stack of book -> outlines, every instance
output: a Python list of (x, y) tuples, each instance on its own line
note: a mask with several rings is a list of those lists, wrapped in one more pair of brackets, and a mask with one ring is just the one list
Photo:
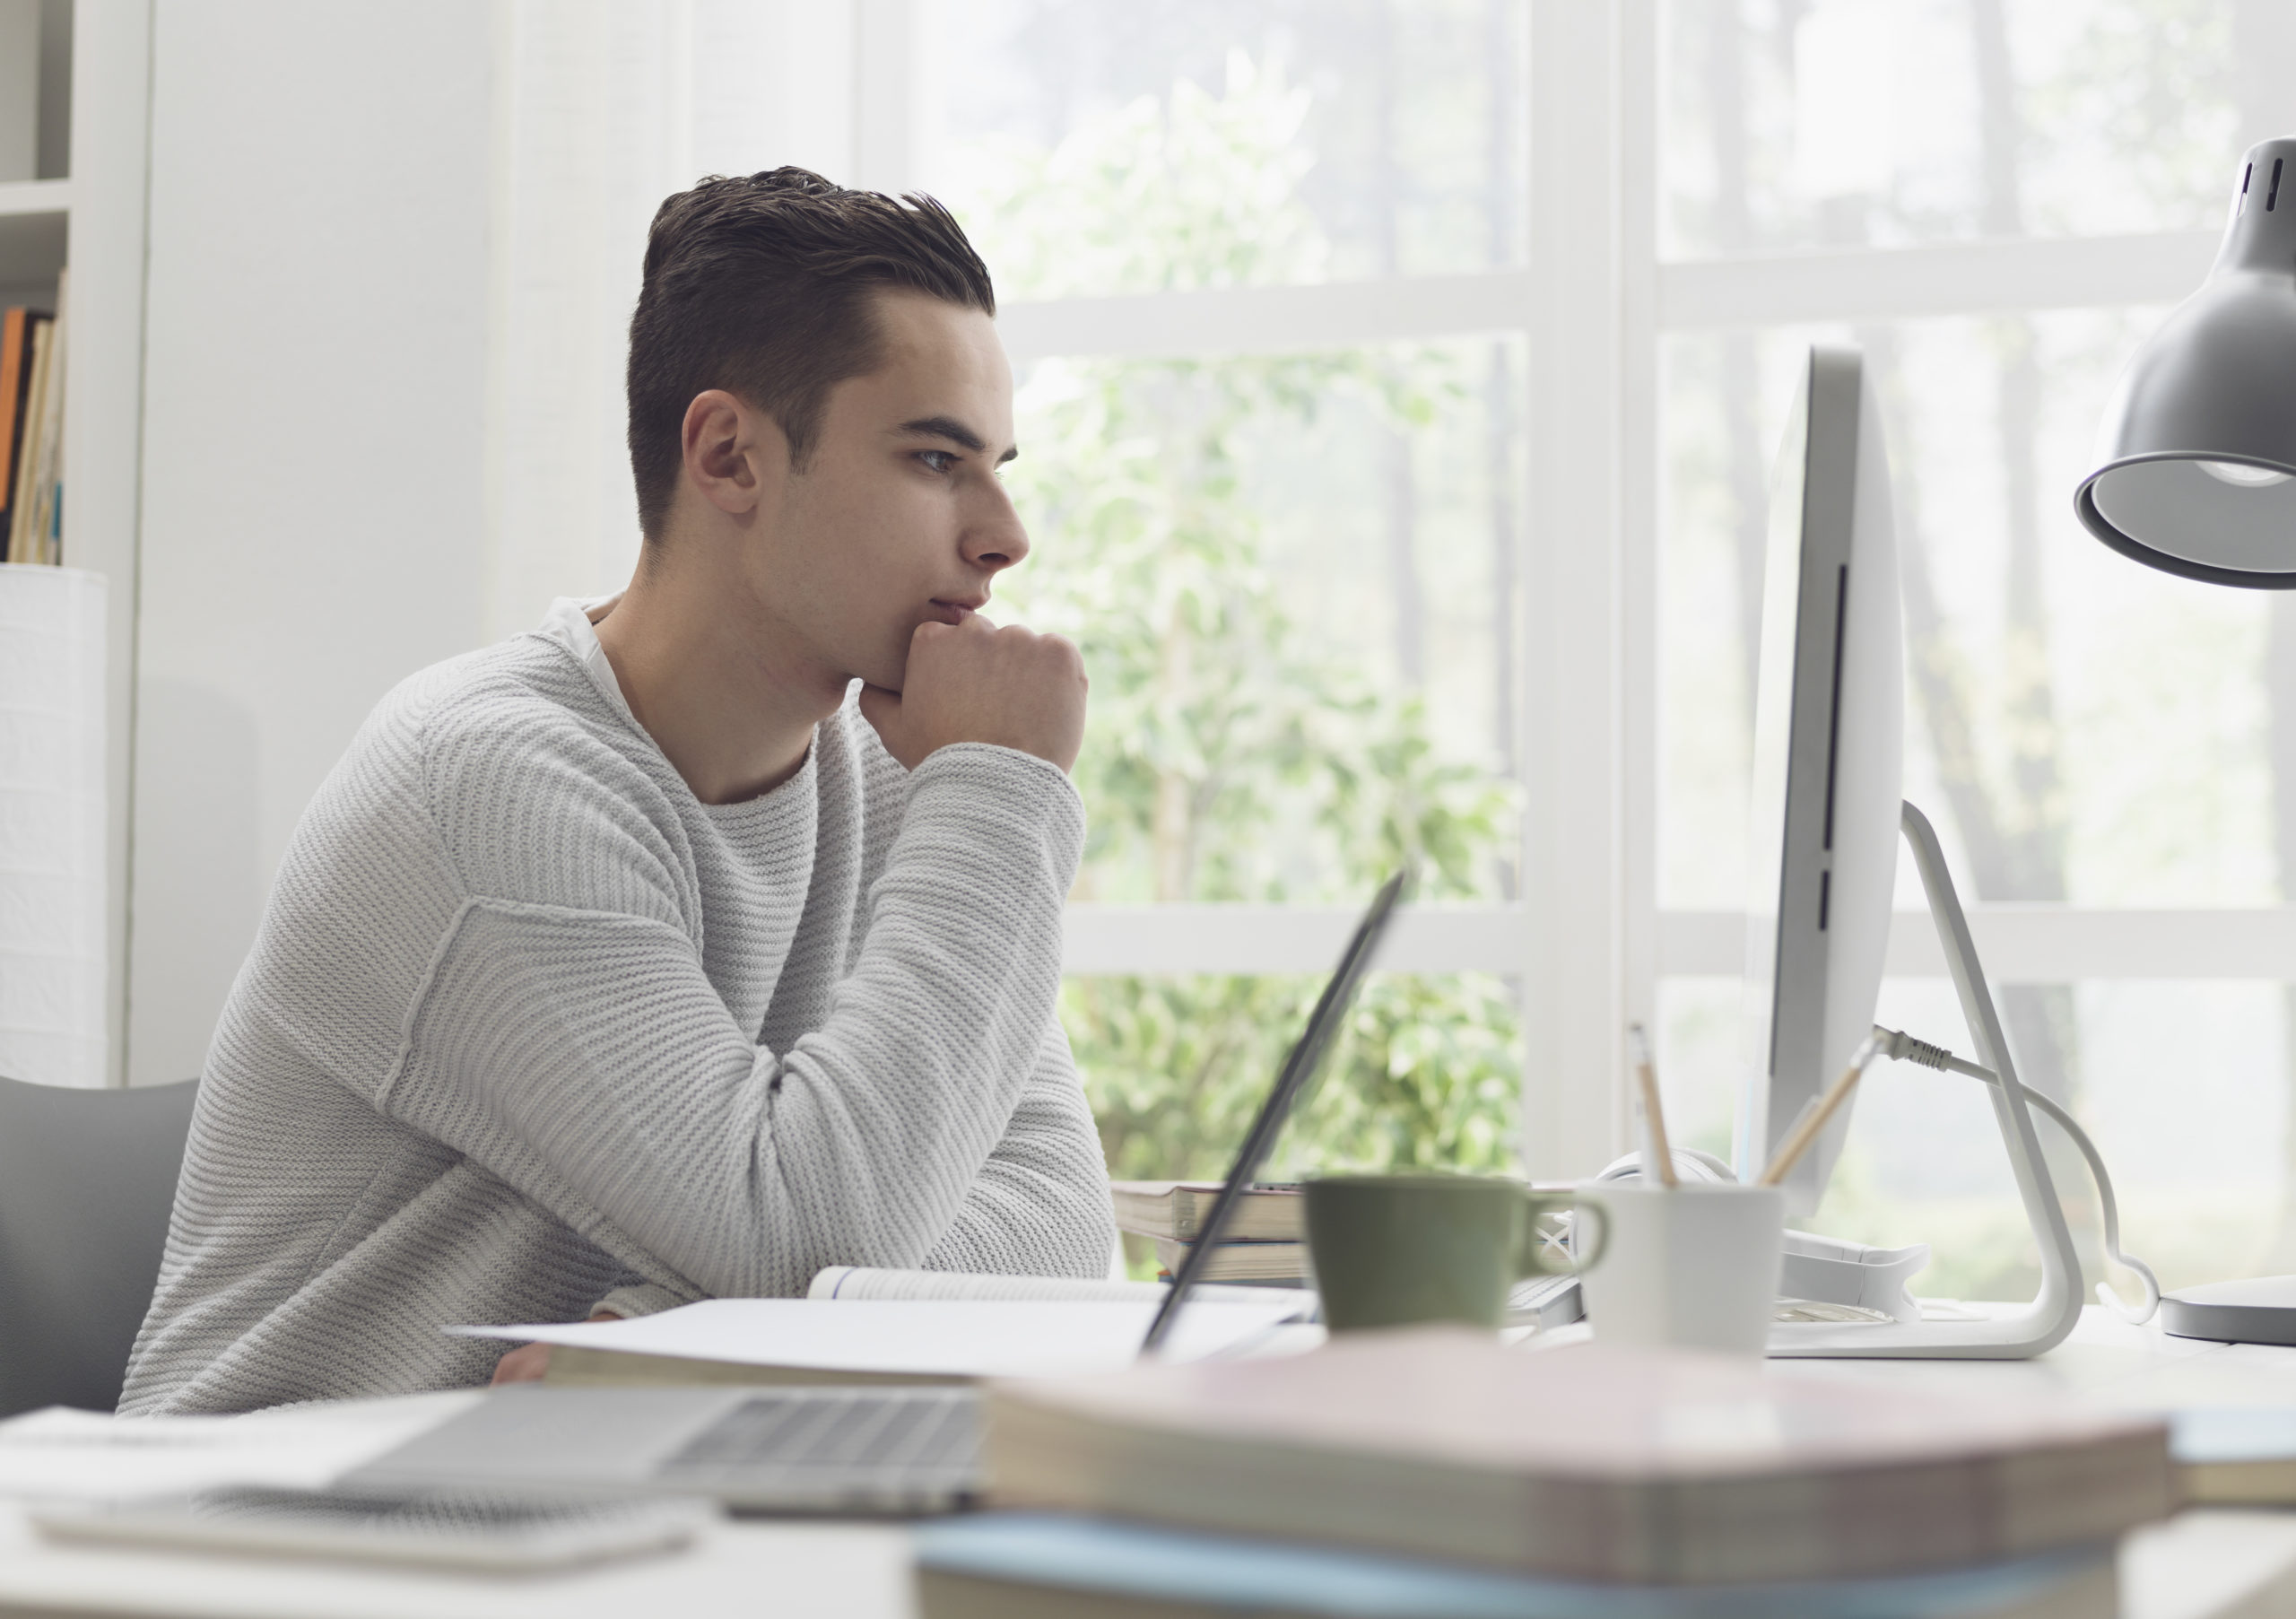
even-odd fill
[(1300, 1357), (1144, 1365), (1109, 1377), (994, 1385), (983, 1414), (991, 1512), (920, 1531), (916, 1577), (925, 1619), (1040, 1615), (1169, 1616), (1240, 1613), (1731, 1619), (1856, 1615), (1866, 1619), (2071, 1619), (2117, 1614), (2116, 1540), (2177, 1504), (2164, 1424), (2031, 1393), (1973, 1398), (1683, 1352), (1581, 1344), (1536, 1352), (1501, 1348), (1489, 1334), (1431, 1327), (1352, 1336)]
[[(1309, 1286), (1301, 1200), (1295, 1186), (1263, 1185), (1248, 1188), (1203, 1276), (1205, 1281), (1292, 1287)], [(1119, 1181), (1113, 1183), (1116, 1223), (1121, 1232), (1152, 1241), (1161, 1275), (1169, 1279), (1188, 1254), (1222, 1187), (1216, 1182), (1171, 1181)]]
[(63, 318), (20, 306), (0, 310), (0, 562), (55, 564), (61, 561), (63, 402), (65, 388)]

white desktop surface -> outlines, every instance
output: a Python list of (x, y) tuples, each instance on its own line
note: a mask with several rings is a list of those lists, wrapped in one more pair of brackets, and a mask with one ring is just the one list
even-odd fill
[[(908, 1619), (911, 1614), (905, 1530), (875, 1525), (740, 1522), (718, 1526), (692, 1551), (544, 1577), (475, 1576), (342, 1564), (71, 1546), (46, 1542), (28, 1526), (21, 1504), (0, 1500), (0, 1615), (99, 1615), (157, 1619), (573, 1619), (665, 1613), (684, 1619), (761, 1615), (776, 1619)], [(1794, 1362), (1775, 1363), (1798, 1373), (2013, 1388), (2047, 1383), (2130, 1407), (2296, 1403), (2296, 1349), (2222, 1345), (2167, 1337), (2155, 1327), (2135, 1328), (2092, 1307), (2072, 1338), (2048, 1355), (2030, 1362)], [(2296, 1512), (2205, 1510), (2130, 1536), (2122, 1558), (2126, 1619), (2252, 1619), (2296, 1613)]]

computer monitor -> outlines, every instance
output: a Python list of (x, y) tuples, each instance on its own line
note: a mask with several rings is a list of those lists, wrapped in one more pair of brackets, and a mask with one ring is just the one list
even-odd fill
[[(1901, 803), (1902, 639), (1890, 469), (1874, 389), (1856, 348), (1820, 344), (1809, 351), (1770, 486), (1753, 752), (1746, 988), (1748, 1041), (1735, 1153), (1739, 1178), (1753, 1179), (1806, 1103), (1837, 1077), (1872, 1028), (1886, 948), (1895, 877)], [(1847, 1132), (1850, 1110), (1844, 1107), (1786, 1180), (1790, 1208), (1805, 1214), (1818, 1204)]]

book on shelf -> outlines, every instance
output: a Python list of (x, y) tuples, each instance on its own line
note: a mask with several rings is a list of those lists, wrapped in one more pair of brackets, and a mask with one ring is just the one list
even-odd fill
[(12, 538), (12, 560), (54, 565), (61, 561), (62, 454), (67, 331), (65, 276), (59, 275), (57, 312), (47, 327), (48, 351), (30, 425), (39, 438), (27, 452), (32, 478), (21, 556)]
[(39, 458), (40, 429), (45, 418), (44, 404), (53, 322), (44, 318), (32, 323), (25, 372), (24, 396), (20, 407), (4, 559), (9, 563), (29, 562), (35, 469)]
[(0, 548), (4, 548), (7, 515), (13, 504), (15, 459), (21, 432), (23, 398), (29, 382), (33, 320), (40, 318), (26, 307), (17, 306), (0, 311)]
[[(1274, 1283), (1306, 1286), (1307, 1258), (1305, 1244), (1298, 1241), (1242, 1240), (1221, 1242), (1214, 1247), (1200, 1280), (1215, 1283)], [(1159, 1237), (1154, 1242), (1159, 1266), (1166, 1277), (1175, 1275), (1195, 1245)]]
[[(1111, 1184), (1118, 1228), (1140, 1236), (1187, 1241), (1196, 1239), (1222, 1183), (1198, 1181), (1117, 1181)], [(1304, 1237), (1302, 1202), (1296, 1185), (1256, 1185), (1247, 1189), (1223, 1236), (1226, 1240), (1300, 1241)]]
[(1348, 1619), (2115, 1619), (2120, 1611), (2116, 1554), (2109, 1543), (1942, 1571), (1814, 1581), (1658, 1586), (1568, 1580), (1338, 1548), (1256, 1540), (1089, 1518), (994, 1512), (923, 1525), (915, 1533), (914, 1581), (921, 1619), (1229, 1619), (1238, 1615), (1344, 1616)]
[(992, 1385), (984, 1404), (984, 1449), (991, 1502), (1004, 1508), (1110, 1516), (1268, 1539), (1332, 1544), (1570, 1580), (1678, 1584), (1864, 1578), (1979, 1564), (2101, 1543), (2171, 1511), (2177, 1496), (2162, 1423), (2059, 1398), (1958, 1397), (1929, 1387), (1884, 1387), (1706, 1354), (1586, 1343), (1526, 1352), (1459, 1327), (1424, 1327), (1350, 1335), (1290, 1358), (1142, 1365), (1108, 1377)]
[(13, 353), (0, 353), (0, 362), (13, 360), (13, 365), (0, 365), (0, 379), (5, 382), (4, 393), (0, 393), (0, 421), (4, 421), (5, 437), (0, 447), (0, 561), (10, 561), (13, 537), (23, 505), (18, 492), (30, 486), (29, 453), (36, 444), (37, 385), (41, 379), (51, 318), (40, 311), (18, 307), (6, 311), (5, 340)]
[(59, 311), (53, 317), (28, 309), (11, 309), (0, 317), (0, 561), (14, 563), (53, 563), (60, 561), (65, 325), (62, 306), (64, 285), (59, 282)]

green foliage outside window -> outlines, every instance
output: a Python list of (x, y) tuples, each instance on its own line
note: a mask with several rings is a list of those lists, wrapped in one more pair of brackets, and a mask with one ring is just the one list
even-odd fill
[[(1442, 355), (1352, 353), (1208, 361), (1045, 361), (1027, 379), (1021, 396), (1022, 457), (1007, 476), (1038, 551), (1005, 590), (1021, 619), (1078, 640), (1092, 681), (1091, 723), (1076, 775), (1091, 825), (1077, 899), (1100, 901), (1360, 902), (1401, 862), (1417, 866), (1422, 901), (1470, 894), (1510, 841), (1511, 790), (1485, 766), (1439, 755), (1419, 697), (1365, 671), (1355, 648), (1307, 633), (1284, 612), (1243, 459), (1252, 433), (1311, 421), (1338, 396), (1367, 401), (1398, 425), (1422, 425), (1457, 387)], [(1165, 103), (1140, 102), (1045, 151), (1004, 152), (993, 188), (958, 204), (1008, 296), (1066, 292), (1076, 265), (1094, 265), (1094, 289), (1192, 287), (1311, 278), (1323, 246), (1295, 191), (1306, 163), (1294, 138), (1306, 100), (1238, 62), (1223, 98), (1181, 85)], [(1214, 1174), (1225, 1164), (1320, 985), (1293, 977), (1111, 977), (1070, 980), (1061, 1010), (1118, 1178)], [(1514, 1001), (1498, 978), (1377, 976), (1356, 1007), (1319, 1094), (1290, 1131), (1276, 1173), (1325, 1165), (1509, 1170), (1516, 1162), (1520, 1066)]]

